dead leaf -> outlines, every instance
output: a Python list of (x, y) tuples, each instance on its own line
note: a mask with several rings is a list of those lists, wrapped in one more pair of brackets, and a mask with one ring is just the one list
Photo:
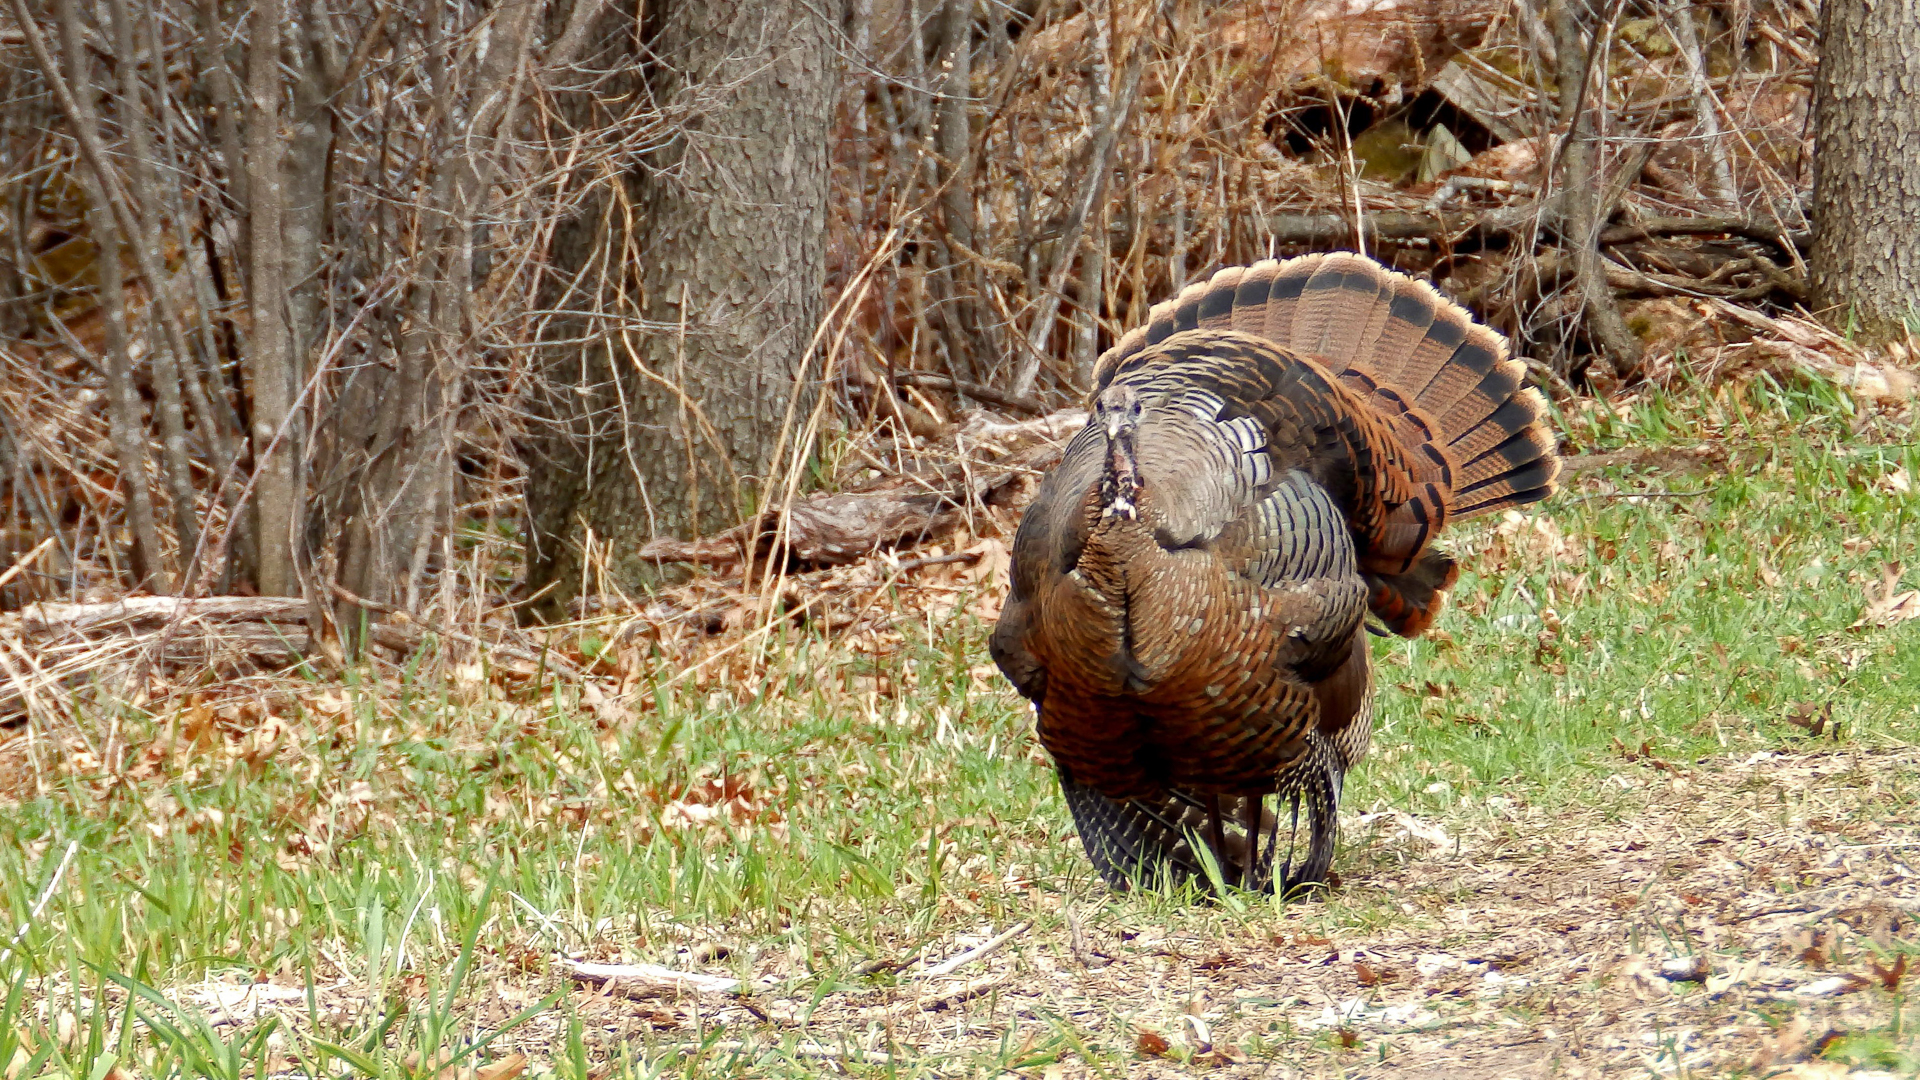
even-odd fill
[(1213, 1049), (1208, 1063), (1216, 1067), (1222, 1067), (1239, 1064), (1244, 1064), (1248, 1059), (1235, 1048), (1215, 1045)]
[(1883, 568), (1882, 579), (1878, 586), (1869, 586), (1866, 591), (1867, 605), (1861, 616), (1849, 629), (1857, 629), (1868, 627), (1888, 627), (1904, 621), (1920, 618), (1920, 590), (1899, 591), (1902, 566), (1897, 563), (1889, 563)]
[(1788, 723), (1807, 731), (1812, 735), (1817, 737), (1823, 733), (1832, 714), (1833, 707), (1830, 701), (1816, 711), (1816, 707), (1810, 702), (1797, 703), (1784, 718)]
[(1749, 1064), (1757, 1071), (1762, 1071), (1775, 1064), (1791, 1062), (1799, 1059), (1807, 1053), (1810, 1041), (1811, 1021), (1804, 1015), (1797, 1014), (1780, 1026), (1755, 1054)]
[[(432, 1072), (433, 1080), (513, 1080), (528, 1068), (529, 1061), (524, 1054), (514, 1053), (489, 1065), (477, 1068), (465, 1064), (440, 1066)], [(417, 1050), (405, 1058), (406, 1066), (417, 1073), (424, 1073), (431, 1067)]]
[(1395, 974), (1385, 969), (1377, 969), (1364, 961), (1356, 961), (1354, 966), (1357, 980), (1362, 987), (1371, 987), (1393, 979)]
[(526, 1070), (529, 1062), (525, 1055), (515, 1052), (498, 1061), (477, 1070), (473, 1075), (473, 1080), (512, 1080)]
[(1616, 736), (1613, 740), (1614, 749), (1627, 761), (1644, 763), (1655, 769), (1677, 775), (1681, 770), (1672, 763), (1659, 758), (1656, 754), (1650, 740), (1643, 740), (1636, 749), (1630, 748)]
[(1898, 991), (1908, 965), (1908, 954), (1902, 953), (1896, 959), (1891, 968), (1884, 968), (1877, 962), (1870, 962), (1874, 974), (1880, 981), (1884, 989), (1891, 991)]
[(1158, 1057), (1165, 1056), (1170, 1048), (1169, 1041), (1159, 1034), (1148, 1029), (1141, 1029), (1137, 1031), (1136, 1046), (1136, 1051), (1143, 1056)]

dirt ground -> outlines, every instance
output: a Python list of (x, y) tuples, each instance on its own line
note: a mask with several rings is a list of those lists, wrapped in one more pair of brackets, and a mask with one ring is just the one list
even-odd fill
[[(1504, 1077), (1904, 1075), (1915, 1044), (1898, 1026), (1920, 889), (1911, 860), (1920, 847), (1920, 751), (1839, 750), (1693, 762), (1626, 761), (1608, 782), (1613, 804), (1551, 813), (1496, 795), (1441, 825), (1387, 812), (1348, 819), (1343, 881), (1332, 898), (1235, 916), (1217, 909), (1167, 915), (1109, 899), (1094, 885), (1070, 896), (1034, 890), (1033, 928), (950, 975), (879, 986), (852, 976), (831, 992), (791, 996), (770, 984), (746, 997), (578, 989), (572, 999), (588, 1045), (694, 1075), (893, 1074), (1075, 1076), (1331, 1076)], [(562, 983), (551, 968), (515, 978), (496, 968), (477, 1020), (498, 1022)], [(210, 985), (185, 993), (237, 1021), (275, 1006), (267, 989)], [(561, 1019), (551, 1013), (502, 1039), (531, 1058), (535, 1073), (554, 1060)], [(997, 928), (928, 949), (930, 961), (964, 952)]]

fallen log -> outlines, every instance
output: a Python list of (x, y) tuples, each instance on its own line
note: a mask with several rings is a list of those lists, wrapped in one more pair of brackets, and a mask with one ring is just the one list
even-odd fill
[(0, 616), (0, 722), (26, 716), (58, 717), (73, 710), (72, 689), (89, 682), (111, 687), (114, 693), (135, 692), (152, 665), (283, 664), (297, 661), (308, 646), (306, 602), (298, 597), (212, 597), (134, 596), (103, 602), (38, 602)]
[[(1030, 481), (1057, 462), (1066, 440), (1085, 423), (1086, 411), (1071, 408), (1015, 424), (977, 418), (953, 432), (961, 460), (935, 469), (890, 475), (856, 490), (797, 499), (785, 514), (774, 511), (715, 536), (689, 540), (658, 538), (641, 547), (639, 557), (656, 561), (722, 566), (745, 562), (750, 550), (754, 565), (768, 565), (778, 557), (784, 569), (813, 569), (849, 564), (884, 548), (922, 543), (955, 527), (968, 513), (994, 506), (1023, 507)], [(975, 456), (984, 449), (993, 456)]]
[(89, 603), (41, 602), (30, 604), (0, 623), (12, 622), (20, 629), (44, 633), (98, 629), (113, 626), (168, 623), (177, 620), (232, 622), (280, 622), (304, 628), (307, 611), (306, 601), (298, 597), (241, 597), (231, 596), (188, 598), (169, 596), (132, 596), (105, 602)]
[(1697, 303), (1703, 314), (1719, 313), (1752, 329), (1772, 336), (1772, 340), (1757, 338), (1747, 345), (1767, 358), (1784, 362), (1787, 369), (1801, 375), (1835, 383), (1865, 402), (1902, 404), (1920, 397), (1920, 375), (1889, 362), (1869, 360), (1843, 338), (1811, 323), (1778, 319), (1715, 297)]

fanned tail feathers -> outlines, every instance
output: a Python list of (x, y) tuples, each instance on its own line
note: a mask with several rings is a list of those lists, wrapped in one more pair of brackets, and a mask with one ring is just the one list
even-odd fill
[(1555, 439), (1547, 425), (1545, 403), (1538, 391), (1523, 385), (1524, 364), (1509, 357), (1504, 339), (1425, 283), (1353, 253), (1335, 252), (1225, 269), (1152, 310), (1147, 324), (1128, 333), (1099, 360), (1094, 381), (1100, 386), (1129, 358), (1183, 330), (1231, 330), (1253, 335), (1317, 362), (1371, 407), (1372, 417), (1397, 442), (1403, 476), (1381, 479), (1381, 489), (1398, 492), (1365, 536), (1363, 563), (1375, 612), (1394, 632), (1413, 635), (1429, 626), (1457, 572), (1451, 559), (1427, 546), (1447, 523), (1543, 499), (1552, 493), (1559, 468)]

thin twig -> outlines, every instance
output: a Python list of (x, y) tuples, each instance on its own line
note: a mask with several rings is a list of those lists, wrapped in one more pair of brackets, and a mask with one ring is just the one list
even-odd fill
[(0, 586), (5, 586), (20, 574), (58, 540), (57, 536), (48, 536), (28, 552), (15, 561), (4, 573), (0, 573)]
[(609, 985), (610, 989), (619, 987), (640, 988), (656, 992), (664, 990), (704, 993), (740, 993), (745, 984), (739, 979), (676, 970), (652, 964), (606, 964), (581, 961), (560, 957), (555, 960), (575, 980)]
[(537, 664), (549, 664), (576, 678), (585, 678), (585, 673), (565, 658), (546, 650), (545, 656), (505, 643), (488, 641), (467, 633), (447, 627), (435, 621), (422, 618), (400, 607), (359, 596), (334, 583), (330, 588), (332, 593), (340, 599), (357, 606), (415, 624), (425, 631), (474, 647), (484, 652), (491, 650), (522, 661)]
[(0, 964), (4, 964), (11, 956), (14, 950), (24, 938), (33, 922), (39, 917), (60, 883), (79, 846), (79, 840), (70, 841), (52, 878), (32, 907), (27, 917), (19, 927), (6, 948), (0, 951)]
[(992, 955), (1009, 942), (1030, 930), (1033, 924), (1031, 919), (1020, 922), (983, 943), (919, 973), (918, 978), (929, 979), (948, 975), (967, 965)]

